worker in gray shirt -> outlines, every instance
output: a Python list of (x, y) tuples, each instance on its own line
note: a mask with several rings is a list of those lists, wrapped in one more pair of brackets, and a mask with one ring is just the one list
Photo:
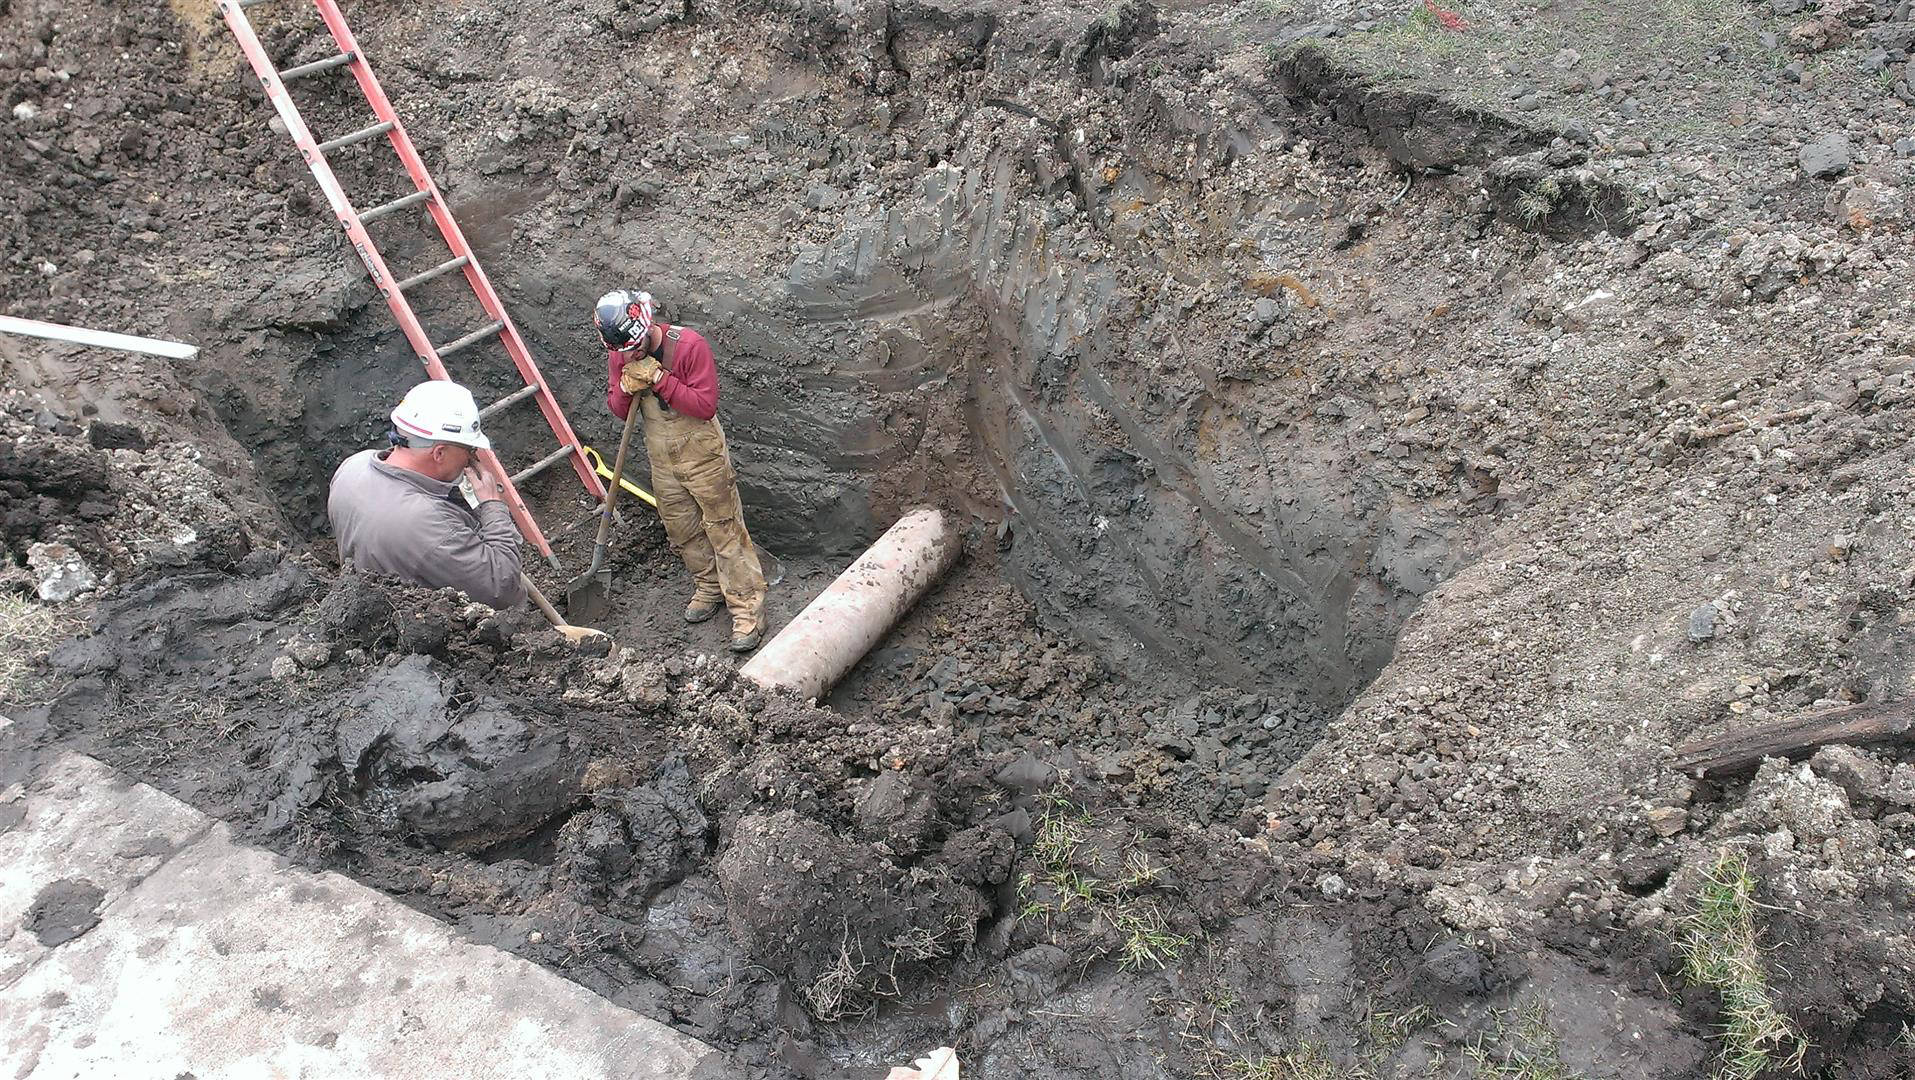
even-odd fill
[[(503, 485), (483, 477), (475, 467), (478, 452), (490, 449), (472, 393), (460, 384), (435, 379), (415, 386), (390, 416), (401, 443), (385, 451), (364, 450), (346, 459), (332, 477), (327, 509), (337, 540), (342, 564), (366, 572), (385, 574), (428, 587), (453, 587), (494, 608), (515, 607), (527, 598), (521, 582), (520, 536), (503, 499)], [(476, 509), (468, 506), (457, 485), (462, 474), (468, 476), (479, 500)]]

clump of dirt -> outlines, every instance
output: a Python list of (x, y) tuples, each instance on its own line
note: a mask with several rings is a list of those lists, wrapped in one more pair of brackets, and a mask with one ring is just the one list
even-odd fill
[(78, 938), (99, 923), (99, 909), (105, 897), (104, 891), (94, 883), (85, 880), (61, 879), (42, 888), (25, 914), (23, 925), (43, 946), (55, 947)]
[[(1438, 954), (1428, 975), (1363, 978), (1365, 959), (1444, 935), (1408, 894), (1373, 877), (1310, 873), (1336, 860), (1321, 854), (1274, 862), (1248, 849), (1236, 828), (1193, 829), (1169, 783), (1117, 785), (1058, 742), (1009, 726), (982, 740), (961, 708), (861, 721), (741, 684), (728, 662), (625, 650), (601, 659), (576, 655), (550, 630), (440, 592), (256, 558), (248, 568), (166, 571), (102, 605), (93, 632), (56, 652), (53, 663), (76, 677), (51, 705), (22, 713), (21, 728), (46, 743), (81, 747), (160, 783), (298, 858), (351, 872), (618, 999), (734, 1050), (739, 1062), (810, 1074), (930, 1040), (961, 1043), (985, 1070), (1048, 1076), (1089, 1051), (1115, 1068), (1160, 1059), (1171, 1020), (1147, 999), (1168, 993), (1204, 1042), (1188, 1048), (1191, 1069), (1286, 1046), (1296, 1030), (1358, 1038), (1357, 1008), (1494, 999), (1519, 977), (1506, 963)], [(1067, 1023), (1076, 999), (1126, 1000), (1128, 1034)], [(927, 649), (932, 664), (970, 662), (978, 641), (956, 633)], [(1097, 661), (1036, 639), (1085, 688)], [(1058, 691), (1040, 679), (1026, 701), (997, 692), (1018, 714), (1038, 716)], [(1022, 1051), (995, 1045), (1012, 1022), (1031, 1026)], [(1170, 777), (1174, 754), (1137, 744), (1130, 761), (1149, 757)], [(1279, 1020), (1289, 1001), (1347, 1002)], [(1323, 910), (1299, 921), (1268, 914), (1300, 904)]]
[(952, 727), (961, 739), (984, 752), (1003, 752), (1037, 739), (1068, 749), (1062, 772), (1107, 783), (1129, 801), (1176, 805), (1199, 823), (1234, 823), (1241, 813), (1259, 806), (1266, 790), (1319, 736), (1323, 717), (1297, 694), (1267, 694), (1215, 689), (1152, 696), (1099, 658), (1031, 622), (1029, 605), (1011, 588), (997, 583), (965, 589), (962, 616), (936, 615), (907, 622), (901, 637), (911, 656), (898, 658), (895, 689), (870, 704), (880, 716)]
[(698, 801), (690, 771), (682, 757), (671, 756), (657, 763), (651, 776), (637, 783), (613, 766), (587, 771), (584, 780), (590, 803), (568, 818), (556, 840), (555, 876), (580, 902), (609, 901), (642, 907), (665, 888), (687, 878), (710, 851), (715, 838), (713, 826)]
[(203, 563), (231, 568), (263, 541), (271, 545), (281, 530), (277, 515), (249, 496), (245, 487), (216, 472), (205, 454), (177, 431), (151, 438), (138, 427), (65, 414), (12, 387), (0, 397), (0, 536), (5, 549), (0, 561), (0, 586), (57, 603), (113, 586), (135, 568)]
[[(869, 1011), (876, 994), (898, 994), (898, 963), (944, 959), (970, 949), (981, 917), (990, 910), (974, 888), (997, 884), (1008, 870), (1009, 857), (999, 860), (995, 882), (983, 868), (982, 880), (961, 881), (941, 859), (903, 872), (868, 843), (842, 839), (790, 809), (740, 819), (715, 870), (727, 900), (728, 926), (739, 947), (769, 969), (792, 980), (816, 1017), (829, 1020)], [(975, 857), (961, 844), (955, 858)], [(1008, 836), (999, 845), (1009, 856)]]
[[(114, 508), (108, 489), (105, 455), (91, 453), (64, 440), (45, 439), (0, 444), (0, 488), (8, 502), (0, 507), (8, 552), (17, 566), (25, 564), (28, 545), (56, 535), (55, 523), (96, 523), (113, 516)], [(86, 546), (99, 551), (102, 540), (95, 531)]]
[(480, 852), (525, 838), (572, 809), (582, 796), (583, 764), (559, 736), (533, 732), (501, 702), (477, 701), (454, 713), (449, 709), (452, 685), (432, 672), (425, 656), (415, 655), (376, 674), (342, 700), (326, 701), (321, 708), (338, 719), (333, 742), (316, 760), (302, 755), (289, 763), (306, 781), (288, 787), (275, 803), (273, 820), (287, 823), (321, 801), (351, 799), (357, 813), (380, 821), (383, 831), (416, 838), (448, 851)]

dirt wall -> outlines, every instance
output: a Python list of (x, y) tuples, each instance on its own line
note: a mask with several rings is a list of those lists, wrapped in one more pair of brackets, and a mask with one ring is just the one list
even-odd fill
[[(848, 556), (913, 499), (953, 502), (1003, 538), (1005, 563), (1046, 616), (1125, 664), (1139, 658), (1203, 678), (1293, 691), (1327, 716), (1386, 661), (1395, 628), (1418, 597), (1468, 550), (1456, 499), (1414, 489), (1339, 429), (1378, 426), (1374, 394), (1330, 396), (1305, 371), (1307, 339), (1329, 324), (1306, 286), (1336, 207), (1275, 202), (1257, 193), (1288, 157), (1285, 110), (1221, 89), (1198, 108), (1174, 63), (1132, 56), (1089, 15), (1057, 15), (1032, 36), (992, 37), (988, 14), (880, 8), (845, 21), (806, 10), (760, 17), (711, 10), (620, 42), (565, 18), (541, 46), (633, 58), (649, 119), (582, 65), (554, 71), (525, 55), (533, 40), (458, 20), (438, 29), (396, 11), (361, 20), (389, 87), (580, 429), (601, 447), (614, 440), (598, 394), (603, 369), (583, 322), (590, 300), (613, 284), (637, 284), (658, 294), (668, 315), (708, 332), (724, 362), (727, 416), (756, 529), (778, 549)], [(210, 35), (190, 68), (196, 124), (211, 124), (229, 153), (254, 163), (250, 201), (275, 208), (237, 231), (214, 215), (153, 255), (178, 278), (197, 244), (225, 245), (216, 305), (167, 307), (175, 334), (227, 342), (182, 376), (249, 450), (288, 506), (314, 506), (330, 460), (379, 438), (383, 406), (413, 375), (409, 351), (320, 220), (304, 170), (264, 124), (255, 95)], [(462, 334), (477, 315), (450, 279), (417, 298), (428, 329), (441, 341)], [(351, 91), (311, 80), (298, 88), (318, 129), (353, 123)], [(378, 228), (392, 266), (435, 262), (427, 229), (403, 221)], [(288, 64), (320, 48), (298, 19), (262, 13), (268, 45)], [(765, 47), (662, 62), (734, 20)], [(453, 365), (485, 397), (509, 392), (516, 376), (496, 357)], [(549, 442), (526, 409), (496, 427), (528, 459)], [(348, 191), (389, 189), (366, 152), (339, 163)], [(1090, 100), (1075, 87), (1093, 59), (1110, 89)], [(165, 147), (149, 170), (157, 180), (184, 150)], [(557, 518), (584, 514), (562, 491), (551, 496)], [(478, 68), (475, 51), (505, 50)]]

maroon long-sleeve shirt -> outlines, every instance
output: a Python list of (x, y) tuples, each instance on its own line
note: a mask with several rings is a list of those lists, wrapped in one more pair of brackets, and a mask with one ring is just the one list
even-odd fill
[[(670, 350), (671, 364), (654, 389), (660, 399), (674, 410), (695, 419), (706, 420), (715, 415), (719, 392), (715, 361), (709, 342), (695, 330), (679, 327), (679, 340)], [(620, 376), (625, 364), (641, 356), (638, 349), (608, 351), (609, 388), (607, 398), (608, 407), (621, 420), (625, 419), (634, 397), (621, 389)], [(673, 328), (661, 322), (662, 327), (669, 333)]]

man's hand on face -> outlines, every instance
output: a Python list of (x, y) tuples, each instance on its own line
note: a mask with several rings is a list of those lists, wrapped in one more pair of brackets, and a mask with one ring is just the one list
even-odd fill
[(468, 466), (465, 473), (475, 495), (481, 503), (502, 500), (504, 492), (503, 482), (486, 477), (474, 466)]
[(645, 390), (652, 389), (662, 376), (662, 369), (656, 358), (647, 355), (626, 363), (621, 371), (620, 380), (621, 389), (628, 394), (635, 394)]

